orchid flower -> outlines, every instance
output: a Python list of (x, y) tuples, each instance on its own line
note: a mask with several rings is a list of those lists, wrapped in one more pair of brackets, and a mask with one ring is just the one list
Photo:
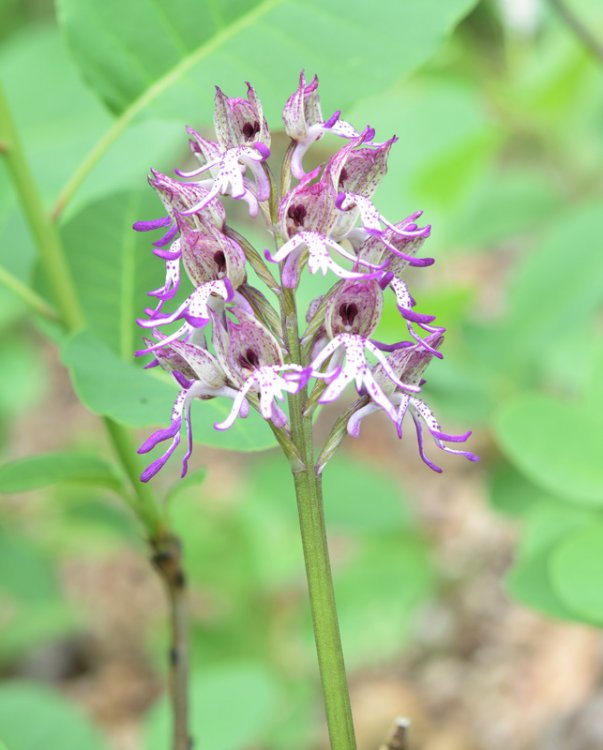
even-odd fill
[(285, 131), (296, 144), (291, 157), (291, 174), (298, 179), (302, 179), (305, 174), (302, 164), (303, 157), (312, 144), (319, 139), (326, 133), (332, 133), (337, 136), (348, 139), (358, 137), (358, 132), (350, 124), (340, 119), (340, 112), (338, 111), (325, 121), (322, 115), (318, 93), (318, 77), (314, 76), (310, 83), (306, 82), (304, 71), (302, 69), (297, 90), (288, 98), (282, 114)]
[[(265, 255), (268, 260), (275, 263), (284, 262), (282, 276), (284, 287), (294, 288), (298, 285), (305, 250), (307, 254), (308, 269), (313, 275), (319, 271), (325, 276), (329, 270), (341, 278), (354, 279), (369, 276), (371, 271), (349, 270), (337, 264), (331, 256), (331, 251), (335, 251), (340, 257), (358, 266), (358, 257), (332, 238), (331, 230), (339, 218), (335, 205), (335, 193), (328, 179), (314, 181), (320, 169), (307, 174), (301, 182), (283, 198), (279, 207), (279, 229), (288, 240), (273, 254), (266, 250)], [(360, 264), (373, 271), (382, 270), (381, 265), (367, 261)]]
[(280, 373), (301, 372), (301, 366), (293, 364), (285, 364), (282, 350), (275, 338), (262, 324), (253, 317), (238, 309), (234, 311), (238, 320), (227, 317), (224, 323), (215, 321), (213, 342), (218, 356), (231, 380), (239, 389), (229, 416), (222, 422), (214, 425), (217, 430), (225, 430), (231, 427), (245, 404), (247, 395), (251, 392), (259, 394), (259, 410), (264, 419), (269, 419), (278, 427), (285, 427), (287, 416), (274, 400), (283, 400), (285, 393), (295, 394), (299, 389), (299, 383), (285, 378)]

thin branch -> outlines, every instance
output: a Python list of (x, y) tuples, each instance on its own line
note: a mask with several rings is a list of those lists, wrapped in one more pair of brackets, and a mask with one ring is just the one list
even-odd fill
[(170, 697), (172, 709), (172, 750), (190, 750), (194, 744), (189, 732), (189, 715), (188, 692), (189, 666), (188, 620), (186, 596), (186, 580), (182, 568), (182, 552), (180, 540), (174, 535), (166, 534), (150, 540), (153, 550), (152, 562), (164, 583), (169, 604), (171, 639), (168, 658), (170, 675)]
[(0, 284), (14, 293), (34, 311), (45, 318), (54, 321), (60, 321), (59, 313), (47, 303), (45, 299), (4, 268), (0, 266)]
[(409, 750), (409, 735), (410, 721), (403, 717), (398, 717), (395, 721), (394, 726), (385, 744), (381, 745), (380, 750)]
[(549, 0), (550, 4), (560, 17), (573, 32), (587, 49), (603, 64), (603, 43), (597, 39), (587, 26), (583, 23), (565, 3), (563, 0)]

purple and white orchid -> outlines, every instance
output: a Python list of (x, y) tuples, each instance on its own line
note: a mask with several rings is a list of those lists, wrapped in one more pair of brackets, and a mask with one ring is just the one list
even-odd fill
[[(184, 476), (192, 450), (191, 406), (195, 399), (228, 398), (232, 403), (228, 416), (213, 427), (225, 431), (253, 408), (268, 422), (291, 459), (299, 460), (299, 420), (306, 420), (310, 432), (315, 409), (338, 400), (353, 383), (358, 398), (345, 417), (343, 432), (357, 437), (364, 417), (383, 410), (401, 438), (407, 414), (416, 426), (420, 456), (435, 472), (441, 469), (424, 453), (423, 436), (426, 428), (439, 450), (477, 460), (473, 453), (450, 446), (467, 440), (469, 434), (445, 433), (421, 397), (423, 371), (434, 358), (440, 358), (444, 329), (434, 324), (434, 316), (418, 312), (404, 276), (407, 266), (428, 267), (434, 259), (416, 257), (430, 233), (430, 226), (418, 226), (419, 211), (398, 222), (388, 221), (371, 202), (387, 168), (388, 156), (397, 138), (375, 143), (372, 127), (360, 132), (340, 118), (339, 111), (325, 121), (321, 111), (317, 77), (307, 82), (302, 70), (297, 90), (287, 100), (282, 117), (291, 143), (281, 169), (282, 196), (278, 194), (268, 166), (271, 138), (260, 100), (249, 83), (246, 98), (231, 98), (216, 88), (214, 123), (217, 140), (210, 140), (189, 126), (193, 154), (202, 164), (189, 171), (176, 170), (176, 178), (153, 171), (148, 181), (158, 193), (167, 215), (163, 218), (135, 223), (137, 231), (163, 230), (152, 252), (165, 262), (165, 282), (148, 293), (156, 302), (137, 323), (150, 334), (138, 355), (154, 355), (148, 367), (159, 366), (171, 374), (180, 387), (169, 426), (152, 434), (138, 450), (146, 454), (167, 441), (168, 449), (141, 474), (144, 482), (154, 477), (180, 445), (183, 428), (188, 440), (181, 471)], [(276, 247), (263, 253), (268, 265), (250, 242), (227, 224), (223, 199), (245, 200), (251, 218), (261, 223)], [(332, 276), (334, 285), (311, 303), (306, 315), (307, 330), (299, 336), (295, 295), (305, 268), (312, 275)], [(306, 151), (327, 132), (344, 139), (346, 143), (323, 164), (306, 174), (301, 163)], [(388, 299), (399, 309), (401, 329), (409, 337), (389, 344), (374, 337)], [(265, 282), (278, 299), (278, 310), (254, 284), (254, 277)], [(188, 279), (193, 290), (182, 292)]]

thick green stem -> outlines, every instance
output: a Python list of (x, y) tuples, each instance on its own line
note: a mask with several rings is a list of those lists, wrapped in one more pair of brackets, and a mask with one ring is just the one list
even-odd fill
[(356, 746), (349, 694), (339, 628), (325, 527), (320, 477), (316, 477), (313, 467), (303, 471), (294, 473), (299, 518), (313, 623), (327, 722), (332, 750), (355, 750)]
[[(303, 416), (307, 395), (304, 389), (298, 393), (289, 397), (289, 409), (292, 439), (302, 459), (302, 465), (293, 468), (293, 474), (315, 639), (329, 735), (332, 750), (355, 750), (356, 746), (349, 694), (337, 614), (324, 517), (321, 480), (316, 471), (313, 454), (313, 441), (311, 418)], [(292, 291), (284, 288), (282, 309), (284, 333), (292, 362), (302, 362), (295, 299)]]

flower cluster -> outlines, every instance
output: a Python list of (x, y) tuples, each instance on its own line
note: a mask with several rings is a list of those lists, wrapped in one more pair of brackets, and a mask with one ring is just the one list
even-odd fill
[[(431, 229), (417, 224), (421, 211), (393, 224), (377, 211), (371, 199), (387, 170), (387, 158), (396, 138), (377, 144), (371, 127), (359, 132), (336, 114), (325, 120), (320, 109), (317, 77), (308, 83), (302, 72), (297, 90), (288, 98), (283, 111), (284, 132), (292, 139), (281, 168), (282, 195), (277, 195), (269, 165), (271, 137), (261, 104), (252, 86), (247, 83), (247, 98), (229, 98), (217, 87), (214, 119), (216, 140), (209, 140), (189, 126), (191, 152), (200, 166), (187, 172), (176, 170), (176, 179), (153, 170), (148, 181), (159, 195), (167, 215), (156, 220), (136, 222), (136, 231), (163, 230), (163, 235), (153, 243), (153, 253), (165, 262), (165, 283), (148, 294), (157, 301), (137, 323), (150, 333), (138, 355), (153, 355), (147, 367), (160, 366), (172, 374), (181, 389), (173, 408), (171, 425), (152, 434), (138, 450), (143, 454), (168, 441), (167, 450), (141, 474), (146, 482), (164, 466), (186, 432), (188, 445), (181, 468), (184, 476), (192, 449), (190, 409), (193, 399), (231, 398), (231, 412), (215, 429), (225, 430), (255, 407), (277, 433), (290, 434), (285, 395), (300, 395), (308, 417), (317, 405), (333, 402), (353, 383), (358, 397), (347, 414), (347, 433), (357, 437), (364, 416), (383, 410), (401, 438), (404, 420), (409, 414), (416, 427), (420, 455), (430, 468), (441, 471), (424, 453), (423, 434), (425, 428), (439, 449), (477, 460), (473, 453), (452, 447), (470, 436), (444, 433), (420, 395), (425, 368), (433, 358), (440, 358), (444, 329), (434, 325), (434, 317), (414, 311), (415, 303), (403, 277), (407, 266), (423, 267), (434, 263), (432, 258), (417, 257)], [(291, 330), (291, 311), (287, 307), (304, 271), (334, 277), (332, 288), (312, 302), (306, 314), (306, 331)], [(262, 222), (275, 247), (261, 254), (227, 223), (222, 196), (246, 202), (250, 217)], [(389, 289), (394, 296), (408, 339), (388, 345), (373, 339)], [(303, 165), (306, 152), (318, 140), (329, 134), (344, 140), (342, 147), (321, 166), (306, 172)], [(277, 297), (279, 313), (260, 290), (246, 282), (249, 266)], [(194, 289), (171, 313), (163, 309), (180, 291), (183, 268)]]

